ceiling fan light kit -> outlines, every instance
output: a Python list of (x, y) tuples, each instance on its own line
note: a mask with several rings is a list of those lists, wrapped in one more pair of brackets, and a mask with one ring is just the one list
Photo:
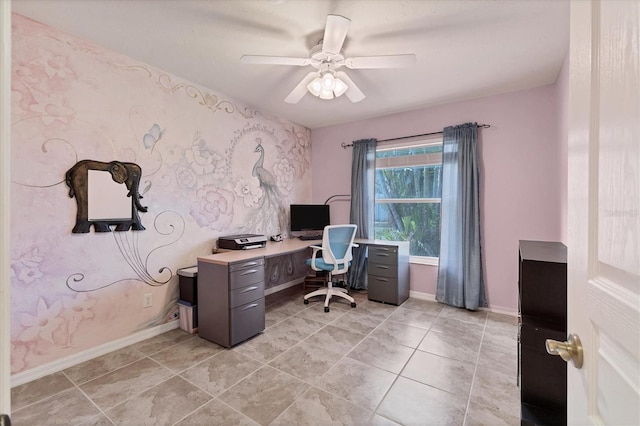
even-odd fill
[(321, 73), (312, 81), (307, 86), (308, 91), (315, 96), (325, 100), (331, 99), (339, 97), (347, 91), (348, 85), (340, 79), (335, 77), (332, 72), (327, 71), (323, 74)]
[(303, 66), (311, 65), (319, 71), (307, 74), (290, 93), (285, 99), (285, 102), (295, 104), (308, 92), (321, 99), (328, 100), (345, 94), (350, 101), (355, 103), (364, 99), (365, 95), (349, 77), (342, 71), (335, 71), (341, 67), (345, 66), (350, 69), (365, 69), (398, 68), (407, 67), (415, 64), (416, 58), (414, 54), (408, 54), (361, 57), (347, 57), (341, 52), (351, 21), (347, 18), (337, 15), (328, 15), (325, 28), (324, 36), (320, 43), (312, 48), (308, 58), (299, 58), (253, 55), (243, 55), (240, 62), (248, 64), (257, 64)]
[(322, 79), (320, 77), (316, 77), (307, 87), (308, 91), (315, 96), (318, 97), (323, 87), (322, 83)]
[(335, 78), (335, 84), (333, 90), (334, 93), (336, 97), (338, 97), (345, 93), (347, 91), (348, 87), (343, 81), (338, 78)]

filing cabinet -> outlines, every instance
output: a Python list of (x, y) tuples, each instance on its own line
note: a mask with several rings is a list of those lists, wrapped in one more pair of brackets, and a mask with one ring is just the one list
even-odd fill
[(265, 312), (264, 289), (265, 272), (264, 267), (265, 261), (263, 256), (255, 258), (226, 264), (217, 264), (199, 261), (198, 266), (198, 298), (200, 307), (198, 314), (199, 336), (225, 347), (230, 347), (247, 339), (263, 331), (265, 327)]
[(409, 242), (376, 241), (376, 243), (368, 245), (367, 282), (368, 280), (368, 299), (400, 306), (409, 296)]

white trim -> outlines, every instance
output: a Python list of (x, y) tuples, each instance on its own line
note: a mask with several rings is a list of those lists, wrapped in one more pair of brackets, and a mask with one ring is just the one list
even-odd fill
[[(494, 306), (490, 307), (486, 307), (480, 308), (478, 310), (491, 312), (493, 313), (507, 315), (517, 317), (518, 315), (517, 311), (511, 308), (507, 308), (498, 306)], [(410, 291), (409, 297), (412, 298), (436, 302), (436, 296), (433, 294), (415, 291)]]
[(375, 203), (378, 204), (402, 203), (433, 203), (441, 203), (441, 198), (385, 198), (381, 199), (376, 197)]
[(10, 322), (12, 309), (10, 303), (10, 234), (10, 185), (11, 116), (11, 27), (11, 0), (6, 1), (0, 1), (0, 163), (0, 317), (0, 414), (11, 415), (10, 382), (10, 359), (11, 355), (10, 342)]
[(499, 306), (491, 306), (489, 307), (485, 307), (479, 308), (479, 310), (493, 312), (491, 313), (506, 315), (516, 317), (518, 316), (518, 312), (512, 308), (508, 308)]
[(435, 294), (425, 293), (424, 292), (412, 291), (410, 289), (409, 296), (411, 298), (436, 302)]
[(439, 258), (437, 257), (419, 256), (410, 256), (409, 259), (409, 263), (411, 264), (415, 264), (438, 267), (439, 265)]
[[(123, 338), (95, 347), (86, 350), (16, 374), (11, 376), (11, 387), (17, 386), (65, 369), (125, 347), (139, 342), (174, 329), (179, 327), (179, 321), (176, 320), (134, 333)], [(303, 278), (279, 285), (265, 290), (265, 296), (303, 283)]]
[(33, 368), (13, 375), (11, 377), (11, 387), (13, 387), (29, 382), (87, 361), (158, 335), (177, 328), (180, 322), (176, 320), (136, 332), (130, 335), (86, 350)]

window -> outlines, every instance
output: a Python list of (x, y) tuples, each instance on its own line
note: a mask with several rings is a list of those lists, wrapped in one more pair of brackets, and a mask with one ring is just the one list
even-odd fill
[(376, 239), (410, 241), (410, 256), (438, 257), (440, 246), (440, 212), (442, 149), (442, 138), (435, 140), (389, 145), (379, 145), (376, 151), (374, 233)]

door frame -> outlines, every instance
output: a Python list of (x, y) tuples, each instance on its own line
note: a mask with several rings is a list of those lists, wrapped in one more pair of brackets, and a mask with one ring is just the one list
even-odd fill
[(10, 112), (11, 102), (11, 0), (1, 0), (0, 5), (0, 415), (10, 415), (11, 411), (10, 336), (10, 320), (11, 316), (10, 301), (10, 263), (9, 259), (10, 237), (10, 164), (11, 120)]

